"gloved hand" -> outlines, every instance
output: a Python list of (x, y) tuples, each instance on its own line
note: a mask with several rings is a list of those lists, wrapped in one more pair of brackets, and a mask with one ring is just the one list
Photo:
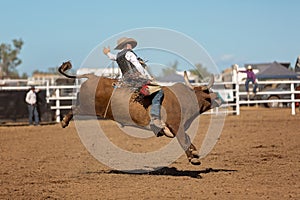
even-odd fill
[(110, 48), (108, 47), (104, 47), (103, 49), (103, 53), (106, 55), (110, 52)]
[(143, 58), (137, 57), (137, 58), (137, 59), (141, 65), (145, 68), (147, 67), (146, 63), (147, 62), (142, 59)]

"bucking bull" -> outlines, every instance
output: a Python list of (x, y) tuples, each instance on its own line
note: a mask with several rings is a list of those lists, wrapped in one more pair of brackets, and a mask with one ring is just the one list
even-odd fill
[[(120, 80), (97, 76), (93, 74), (87, 74), (74, 76), (64, 73), (73, 67), (69, 61), (63, 63), (58, 70), (60, 73), (69, 78), (88, 78), (82, 84), (78, 96), (76, 106), (73, 106), (71, 111), (62, 119), (61, 124), (63, 128), (67, 127), (74, 114), (89, 115), (96, 113), (97, 117), (104, 119), (108, 119), (116, 121), (124, 125), (133, 125), (142, 128), (149, 128), (150, 120), (150, 109), (152, 96), (142, 96), (128, 88), (116, 87)], [(184, 150), (190, 163), (194, 165), (200, 165), (200, 160), (198, 152), (195, 146), (191, 143), (190, 138), (185, 132), (189, 127), (194, 119), (200, 114), (220, 105), (220, 100), (217, 94), (209, 91), (214, 82), (212, 77), (207, 86), (192, 86), (189, 82), (186, 73), (184, 77), (186, 84), (181, 83), (177, 83), (172, 86), (161, 86), (164, 93), (164, 97), (162, 103), (163, 113), (166, 125), (176, 137), (179, 143)], [(121, 116), (127, 108), (130, 120)], [(197, 103), (196, 107), (192, 105), (193, 99)], [(129, 95), (129, 99), (123, 98), (127, 96)]]

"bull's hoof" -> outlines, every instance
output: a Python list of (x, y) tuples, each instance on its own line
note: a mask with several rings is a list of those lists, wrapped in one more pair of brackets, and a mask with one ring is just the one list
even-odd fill
[(190, 158), (190, 163), (193, 165), (200, 165), (201, 163), (199, 159), (197, 158), (192, 158), (191, 160)]
[(200, 158), (200, 157), (197, 151), (196, 150), (192, 150), (191, 153), (194, 158)]
[(68, 126), (68, 123), (64, 122), (66, 121), (61, 121), (61, 125), (63, 129), (64, 128)]

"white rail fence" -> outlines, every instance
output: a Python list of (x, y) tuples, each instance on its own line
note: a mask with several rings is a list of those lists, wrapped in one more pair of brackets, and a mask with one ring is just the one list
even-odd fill
[[(53, 106), (49, 107), (53, 110), (55, 110), (56, 122), (60, 122), (61, 110), (66, 109), (70, 109), (72, 108), (72, 104), (70, 105), (61, 105), (61, 101), (70, 100), (75, 101), (77, 97), (76, 93), (79, 91), (80, 86), (79, 86), (73, 85), (75, 86), (49, 86), (45, 89), (48, 91), (52, 90), (51, 89), (56, 93), (52, 93), (52, 95), (47, 95), (47, 102), (50, 103), (50, 101), (55, 101), (55, 106)], [(70, 89), (73, 91), (66, 93), (69, 95), (65, 96), (62, 96), (62, 90), (66, 90), (64, 89)], [(50, 94), (50, 93), (51, 92), (47, 93)]]
[[(62, 110), (67, 109), (71, 109), (72, 105), (73, 104), (67, 105), (61, 105), (61, 102), (67, 100), (71, 101), (76, 100), (77, 96), (78, 95), (76, 95), (79, 90), (80, 86), (78, 85), (58, 86), (50, 86), (47, 81), (47, 86), (35, 86), (36, 91), (37, 90), (46, 90), (46, 102), (49, 103), (54, 100), (55, 104), (56, 105), (49, 107), (52, 109), (50, 110), (55, 110), (55, 114), (56, 122), (60, 122), (61, 109)], [(24, 90), (29, 90), (31, 86), (2, 86), (1, 88), (0, 86), (0, 91), (3, 90), (15, 91)], [(53, 104), (52, 102), (50, 105)]]
[[(255, 100), (257, 99), (252, 100), (246, 99), (248, 100), (241, 100), (238, 98), (242, 95), (247, 95), (247, 92), (240, 92), (237, 94), (237, 106), (241, 106), (240, 105), (252, 103), (253, 104), (272, 103), (285, 103), (291, 107), (291, 114), (294, 115), (296, 114), (296, 102), (300, 102), (300, 99), (295, 99), (296, 94), (300, 94), (300, 91), (296, 91), (295, 88), (295, 84), (300, 85), (300, 81), (282, 81), (278, 82), (270, 81), (262, 81), (258, 83), (261, 84), (286, 84), (290, 85), (290, 90), (276, 91), (267, 91), (257, 92), (257, 96), (260, 97), (264, 95), (271, 95), (275, 96), (282, 95), (287, 95), (291, 98), (277, 99), (261, 99)], [(236, 114), (239, 115), (239, 113)]]
[[(242, 92), (241, 89), (244, 88), (244, 82), (240, 83), (236, 81), (237, 82), (217, 82), (214, 86), (218, 89), (213, 89), (214, 91), (219, 93), (222, 98), (226, 101), (222, 106), (211, 111), (211, 113), (216, 113), (225, 112), (226, 114), (231, 113), (238, 115), (240, 115), (240, 106), (243, 105), (255, 104), (276, 103), (284, 103), (288, 104), (291, 109), (291, 114), (294, 115), (296, 114), (296, 102), (300, 102), (300, 99), (296, 99), (295, 96), (296, 94), (300, 94), (300, 91), (295, 91), (295, 85), (300, 85), (300, 81), (261, 81), (257, 83), (261, 86), (263, 85), (278, 84), (286, 84), (290, 85), (290, 90), (280, 91), (274, 91), (264, 92), (258, 91), (256, 95), (257, 99), (244, 99), (240, 97), (244, 96), (248, 96), (247, 92)], [(78, 92), (80, 87), (79, 85), (59, 86), (51, 86), (48, 84), (45, 86), (36, 86), (36, 89), (46, 90), (46, 97), (47, 103), (53, 102), (51, 104), (55, 104), (50, 108), (55, 111), (56, 121), (60, 123), (61, 110), (71, 109), (72, 104), (68, 105), (61, 105), (63, 101), (69, 100), (74, 101), (77, 97), (76, 93)], [(286, 99), (270, 100), (262, 100), (260, 97), (267, 94), (268, 95), (290, 95), (290, 98)], [(0, 87), (0, 91), (3, 90), (28, 90), (30, 86), (4, 86)]]
[[(258, 84), (260, 89), (267, 85), (271, 85), (286, 84), (290, 90), (284, 90), (280, 91), (276, 90), (272, 91), (258, 91), (254, 97), (250, 98), (253, 93), (251, 92), (252, 86), (250, 83), (250, 94), (245, 91), (245, 82), (227, 82), (217, 83), (214, 85), (223, 85), (225, 89), (215, 89), (214, 91), (222, 93), (224, 95), (220, 95), (228, 102), (224, 104), (223, 107), (231, 107), (235, 109), (227, 111), (235, 114), (240, 116), (240, 106), (243, 105), (257, 104), (257, 105), (261, 104), (274, 103), (284, 103), (291, 108), (291, 114), (294, 115), (296, 114), (296, 103), (300, 101), (300, 99), (296, 99), (296, 94), (300, 94), (300, 90), (296, 91), (295, 88), (300, 85), (300, 81), (290, 80), (284, 81), (259, 81)], [(272, 99), (264, 98), (265, 95), (272, 96), (277, 96), (279, 97), (283, 95), (287, 98), (276, 99)]]

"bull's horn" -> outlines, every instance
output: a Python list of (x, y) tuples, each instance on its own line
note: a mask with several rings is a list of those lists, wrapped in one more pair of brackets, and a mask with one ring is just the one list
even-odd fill
[(209, 89), (213, 86), (214, 82), (214, 76), (215, 75), (211, 74), (211, 77), (207, 86), (208, 90)]
[(188, 72), (184, 71), (184, 79), (186, 84), (189, 88), (194, 89), (194, 88), (189, 81), (187, 74), (187, 73)]

